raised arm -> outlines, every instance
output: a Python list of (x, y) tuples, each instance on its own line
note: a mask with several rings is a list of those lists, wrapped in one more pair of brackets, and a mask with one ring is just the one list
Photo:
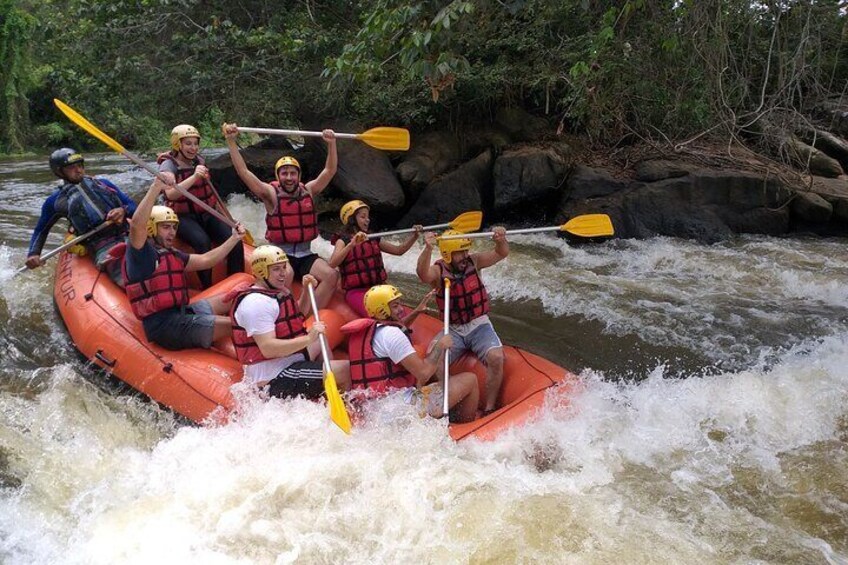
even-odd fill
[(331, 268), (337, 268), (344, 260), (354, 246), (365, 241), (368, 236), (363, 232), (358, 232), (347, 244), (342, 240), (340, 239), (335, 243), (333, 252), (328, 263)]
[(210, 269), (223, 260), (234, 247), (242, 241), (246, 234), (246, 230), (242, 224), (238, 223), (232, 231), (232, 235), (225, 242), (205, 253), (201, 254), (190, 254), (185, 269), (187, 272)]
[(439, 288), (440, 283), (439, 276), (439, 268), (431, 264), (432, 249), (436, 242), (436, 235), (432, 232), (428, 232), (424, 234), (424, 246), (419, 256), (417, 263), (416, 272), (420, 280), (426, 284), (434, 288)]
[(327, 145), (327, 157), (324, 168), (320, 174), (313, 180), (305, 184), (307, 189), (313, 197), (318, 196), (329, 184), (337, 170), (338, 160), (335, 133), (330, 129), (326, 129), (322, 132), (323, 138)]
[[(165, 190), (165, 196), (170, 200), (176, 200), (184, 195), (177, 189), (179, 188), (188, 191), (197, 181), (209, 178), (209, 173), (207, 167), (203, 165), (198, 165), (192, 175), (184, 179), (179, 183), (172, 186), (168, 186)], [(176, 178), (173, 172), (166, 170), (160, 170), (160, 173), (167, 179), (175, 182)]]
[(402, 244), (395, 244), (381, 238), (380, 241), (380, 247), (381, 251), (398, 256), (405, 254), (414, 244), (422, 232), (424, 226), (418, 225), (414, 225), (415, 232)]
[(254, 174), (249, 170), (243, 157), (240, 152), (236, 143), (239, 133), (238, 128), (236, 124), (224, 124), (222, 129), (233, 165), (239, 177), (251, 192), (265, 204), (267, 210), (271, 212), (276, 204), (276, 194), (273, 187), (269, 184), (262, 181)]
[(492, 229), (494, 233), (492, 238), (495, 242), (495, 246), (493, 250), (475, 254), (474, 253), (473, 258), (476, 268), (481, 269), (491, 266), (497, 263), (508, 256), (509, 252), (509, 246), (507, 241), (505, 228), (501, 227), (496, 227)]
[(147, 229), (147, 223), (154, 205), (159, 195), (166, 186), (156, 177), (137, 207), (130, 226), (129, 243), (134, 249), (139, 250), (145, 245), (148, 236)]

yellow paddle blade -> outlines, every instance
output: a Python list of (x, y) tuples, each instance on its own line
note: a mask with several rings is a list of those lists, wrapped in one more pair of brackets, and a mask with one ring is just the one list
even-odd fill
[(84, 117), (59, 99), (54, 99), (54, 103), (60, 111), (74, 123), (94, 137), (98, 139), (115, 151), (119, 153), (123, 153), (127, 150), (115, 140), (110, 137), (95, 126)]
[(466, 212), (456, 217), (450, 224), (450, 228), (461, 233), (467, 233), (479, 230), (482, 220), (483, 215), (481, 211), (472, 211), (470, 212)]
[(331, 420), (343, 431), (347, 434), (350, 434), (352, 425), (344, 403), (338, 390), (335, 377), (332, 371), (328, 371), (324, 380), (325, 394), (327, 399)]
[(605, 214), (588, 214), (574, 217), (566, 223), (560, 226), (560, 230), (582, 237), (606, 237), (614, 235), (614, 229), (610, 217)]
[(410, 145), (410, 135), (408, 130), (402, 128), (390, 127), (377, 127), (368, 130), (361, 134), (357, 134), (357, 138), (369, 145), (378, 149), (387, 150), (405, 151), (409, 149)]

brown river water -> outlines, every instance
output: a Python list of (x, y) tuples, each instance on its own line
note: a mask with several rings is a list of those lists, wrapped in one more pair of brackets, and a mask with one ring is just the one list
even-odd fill
[[(419, 419), (400, 406), (387, 406), (374, 423), (346, 437), (329, 424), (324, 407), (307, 401), (245, 401), (249, 407), (238, 420), (220, 428), (190, 426), (110, 380), (77, 357), (52, 306), (52, 267), (16, 276), (42, 203), (55, 185), (43, 158), (0, 159), (0, 510), (0, 563), (515, 563), (848, 563), (848, 253), (844, 239), (746, 237), (710, 246), (668, 238), (575, 246), (550, 235), (512, 238), (510, 257), (484, 273), (493, 301), (492, 318), (503, 340), (529, 349), (577, 372), (581, 383), (567, 406), (551, 403), (538, 420), (488, 443), (450, 441), (441, 422)], [(138, 199), (150, 179), (114, 155), (88, 155), (87, 172), (107, 176)], [(391, 278), (413, 300), (425, 292), (413, 275), (418, 246), (404, 257), (386, 259)], [(229, 206), (257, 234), (263, 233), (260, 205), (234, 195)], [(327, 257), (331, 244), (321, 239), (314, 250)], [(58, 226), (46, 248), (62, 243)]]

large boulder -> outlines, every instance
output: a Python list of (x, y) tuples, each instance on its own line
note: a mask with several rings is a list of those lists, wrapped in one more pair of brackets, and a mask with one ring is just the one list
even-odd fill
[(614, 177), (612, 173), (606, 169), (589, 167), (578, 163), (573, 169), (567, 180), (566, 187), (564, 193), (565, 197), (575, 200), (594, 198), (615, 193), (633, 185), (633, 181)]
[(339, 147), (339, 158), (338, 169), (332, 181), (336, 189), (341, 192), (346, 200), (360, 199), (368, 203), (375, 214), (391, 214), (401, 209), (405, 203), (405, 195), (395, 174), (391, 163), (386, 153), (362, 143), (341, 143)]
[(838, 177), (844, 173), (839, 161), (827, 155), (821, 151), (790, 135), (786, 142), (786, 148), (789, 155), (799, 166), (804, 168), (808, 167), (811, 174), (830, 178), (834, 178)]
[(654, 182), (660, 180), (685, 176), (698, 167), (685, 162), (659, 159), (650, 159), (641, 161), (635, 165), (635, 178), (640, 181), (647, 182)]
[(833, 213), (833, 206), (819, 195), (811, 192), (798, 192), (792, 202), (791, 209), (794, 218), (804, 224), (826, 224), (830, 219)]
[(412, 141), (410, 149), (396, 169), (397, 176), (409, 195), (411, 199), (415, 199), (434, 178), (457, 165), (461, 157), (461, 150), (459, 141), (452, 133), (439, 131), (427, 133), (415, 137)]
[(513, 140), (520, 141), (537, 141), (553, 133), (552, 129), (546, 120), (528, 113), (522, 109), (517, 107), (511, 108), (502, 108), (496, 114), (495, 119), (495, 123), (508, 133)]
[(829, 132), (821, 130), (817, 130), (814, 137), (813, 146), (839, 162), (843, 170), (848, 170), (848, 141)]
[(571, 161), (570, 148), (565, 144), (544, 147), (526, 146), (507, 150), (495, 159), (493, 170), (494, 211), (500, 215), (507, 214), (510, 209), (539, 201), (552, 199), (561, 189), (565, 181)]
[(398, 224), (401, 228), (419, 224), (430, 225), (440, 223), (447, 223), (463, 212), (482, 209), (484, 200), (488, 196), (486, 190), (491, 184), (491, 171), (494, 158), (491, 151), (487, 150), (455, 170), (433, 181), (424, 191), (421, 196)]

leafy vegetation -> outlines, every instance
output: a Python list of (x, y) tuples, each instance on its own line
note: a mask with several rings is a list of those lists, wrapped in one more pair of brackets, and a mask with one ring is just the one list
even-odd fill
[(844, 41), (848, 24), (845, 3), (834, 0), (779, 0), (760, 2), (733, 0), (632, 0), (609, 3), (595, 0), (284, 0), (75, 0), (35, 2), (0, 0), (0, 151), (20, 151), (23, 147), (88, 142), (51, 109), (52, 97), (63, 98), (128, 145), (142, 148), (165, 146), (170, 128), (177, 123), (195, 123), (213, 140), (223, 119), (256, 126), (322, 126), (342, 120), (407, 126), (419, 130), (431, 127), (474, 128), (502, 107), (518, 107), (548, 118), (555, 129), (581, 134), (600, 147), (640, 139), (680, 146), (700, 137), (738, 138), (767, 145), (769, 129), (791, 130), (825, 101), (841, 97), (848, 81)]

